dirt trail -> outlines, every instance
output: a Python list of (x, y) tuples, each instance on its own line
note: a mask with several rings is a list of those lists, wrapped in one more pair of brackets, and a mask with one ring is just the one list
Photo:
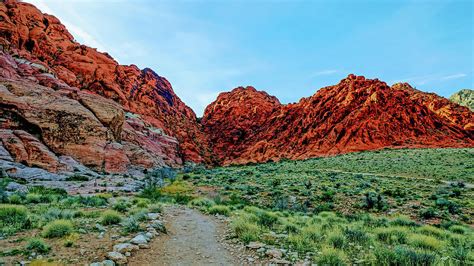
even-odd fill
[(222, 236), (224, 231), (223, 224), (216, 220), (214, 217), (206, 216), (193, 209), (177, 206), (172, 206), (165, 209), (165, 224), (168, 231), (168, 235), (159, 237), (152, 242), (149, 249), (140, 252), (130, 259), (129, 265), (134, 265), (138, 266), (145, 265), (238, 265), (238, 260), (217, 240)]

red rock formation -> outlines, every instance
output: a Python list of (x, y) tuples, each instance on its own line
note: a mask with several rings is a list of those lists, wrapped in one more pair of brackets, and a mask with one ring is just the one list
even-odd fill
[[(126, 66), (120, 65), (108, 54), (75, 42), (73, 37), (56, 17), (43, 13), (31, 4), (9, 0), (0, 4), (0, 44), (6, 52), (20, 60), (28, 61), (25, 67), (30, 69), (22, 71), (20, 76), (14, 71), (4, 70), (0, 71), (0, 77), (8, 78), (25, 78), (56, 89), (65, 85), (78, 88), (83, 91), (89, 91), (113, 100), (121, 104), (125, 111), (140, 114), (145, 121), (154, 127), (162, 129), (165, 134), (175, 137), (179, 140), (180, 155), (184, 160), (196, 162), (205, 162), (209, 157), (206, 139), (201, 129), (194, 112), (176, 96), (169, 82), (164, 78), (158, 75), (150, 69), (141, 70), (134, 65)], [(12, 63), (3, 58), (2, 66)]]
[(224, 164), (254, 162), (260, 162), (279, 158), (302, 159), (311, 157), (390, 147), (394, 148), (409, 147), (474, 147), (474, 113), (467, 108), (462, 107), (434, 94), (423, 93), (412, 88), (407, 84), (397, 84), (391, 87), (378, 80), (365, 79), (361, 76), (350, 75), (337, 85), (323, 88), (311, 97), (301, 99), (297, 104), (281, 105), (276, 98), (252, 88), (238, 88), (228, 93), (223, 93), (210, 105), (206, 108), (202, 122), (213, 146), (213, 151), (220, 162)]

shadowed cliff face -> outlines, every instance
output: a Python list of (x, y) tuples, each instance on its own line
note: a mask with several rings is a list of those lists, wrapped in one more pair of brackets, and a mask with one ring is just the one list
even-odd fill
[[(182, 160), (202, 163), (208, 161), (209, 155), (206, 149), (207, 143), (204, 135), (193, 111), (176, 96), (169, 82), (148, 68), (141, 70), (133, 65), (128, 66), (120, 65), (108, 54), (75, 42), (72, 36), (56, 17), (44, 14), (32, 5), (15, 1), (7, 1), (0, 4), (0, 44), (3, 48), (4, 52), (2, 60), (4, 65), (19, 65), (8, 71), (6, 66), (1, 70), (0, 77), (7, 79), (13, 79), (32, 82), (56, 89), (71, 87), (110, 99), (120, 104), (124, 111), (140, 115), (141, 119), (152, 127), (160, 130), (165, 134), (177, 139), (179, 143), (176, 152)], [(8, 63), (7, 55), (12, 57), (15, 62)]]
[(240, 87), (222, 94), (207, 108), (200, 124), (194, 112), (177, 97), (168, 81), (149, 68), (141, 70), (137, 67), (120, 65), (107, 54), (77, 43), (57, 18), (42, 13), (32, 5), (15, 1), (0, 2), (0, 160), (7, 159), (55, 172), (70, 168), (71, 159), (99, 171), (123, 173), (134, 167), (140, 169), (164, 166), (181, 166), (186, 162), (227, 164), (234, 163), (259, 162), (283, 158), (298, 159), (388, 147), (474, 147), (474, 117), (471, 111), (436, 95), (420, 92), (405, 84), (397, 84), (389, 88), (384, 82), (351, 75), (336, 85), (320, 89), (316, 94), (295, 104), (283, 105), (274, 97), (250, 87)]
[(398, 148), (405, 147), (474, 147), (474, 114), (467, 109), (434, 94), (423, 93), (414, 89), (407, 84), (396, 84), (390, 88), (386, 83), (376, 80), (366, 79), (361, 76), (350, 75), (337, 85), (323, 88), (309, 98), (304, 98), (296, 104), (281, 105), (276, 98), (252, 88), (238, 88), (218, 96), (217, 100), (207, 107), (202, 122), (213, 146), (213, 151), (222, 164), (258, 162), (283, 158), (298, 159), (357, 151), (378, 149), (386, 147)]

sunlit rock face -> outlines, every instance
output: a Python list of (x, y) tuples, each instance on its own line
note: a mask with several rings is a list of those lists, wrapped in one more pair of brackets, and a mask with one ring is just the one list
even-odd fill
[[(69, 155), (88, 166), (110, 172), (122, 172), (130, 165), (149, 167), (164, 165), (177, 166), (187, 161), (199, 163), (209, 162), (210, 156), (206, 139), (193, 111), (176, 96), (169, 82), (149, 69), (141, 70), (133, 65), (128, 66), (120, 65), (109, 55), (78, 43), (56, 17), (42, 13), (31, 4), (14, 1), (6, 1), (0, 4), (0, 76), (2, 87), (2, 116), (6, 117), (2, 123), (2, 128), (9, 129), (11, 124), (20, 123), (17, 119), (33, 125), (39, 142), (55, 155)], [(133, 118), (126, 119), (125, 113), (133, 114)], [(32, 116), (39, 116), (32, 122)], [(57, 169), (52, 166), (49, 170)]]
[(460, 106), (434, 94), (425, 93), (412, 88), (407, 84), (396, 84), (391, 87), (384, 82), (374, 79), (367, 79), (361, 76), (350, 75), (336, 85), (323, 88), (310, 97), (301, 99), (298, 103), (283, 105), (274, 97), (250, 87), (238, 88), (218, 96), (217, 100), (206, 108), (202, 122), (212, 144), (213, 151), (221, 164), (260, 162), (284, 158), (299, 159), (358, 151), (379, 149), (387, 147), (393, 148), (412, 147), (474, 147), (474, 114), (468, 108)]

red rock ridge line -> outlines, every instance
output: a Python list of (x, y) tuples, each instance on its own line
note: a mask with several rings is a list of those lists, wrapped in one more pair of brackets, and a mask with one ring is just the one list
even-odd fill
[(414, 89), (407, 84), (396, 84), (392, 87), (376, 79), (366, 79), (361, 76), (350, 75), (338, 84), (320, 89), (317, 93), (294, 104), (283, 105), (274, 97), (250, 87), (234, 89), (230, 92), (220, 94), (217, 99), (206, 108), (202, 123), (212, 145), (213, 152), (221, 164), (261, 162), (283, 158), (300, 159), (358, 151), (379, 149), (387, 147), (395, 148), (448, 147), (474, 147), (474, 114), (467, 108), (460, 106), (434, 94), (424, 93)]
[[(44, 14), (31, 4), (11, 0), (0, 3), (0, 44), (6, 52), (14, 56), (25, 59), (44, 68), (57, 78), (69, 86), (92, 92), (120, 103), (126, 111), (140, 114), (145, 121), (157, 128), (161, 128), (166, 134), (175, 137), (179, 140), (179, 151), (184, 161), (203, 162), (209, 162), (210, 156), (207, 146), (207, 140), (201, 129), (194, 112), (177, 97), (168, 81), (148, 68), (141, 70), (135, 65), (126, 66), (120, 65), (108, 54), (75, 42), (73, 37), (55, 16)], [(53, 87), (59, 84), (47, 84), (39, 80), (40, 85)], [(8, 78), (7, 72), (3, 76)]]

